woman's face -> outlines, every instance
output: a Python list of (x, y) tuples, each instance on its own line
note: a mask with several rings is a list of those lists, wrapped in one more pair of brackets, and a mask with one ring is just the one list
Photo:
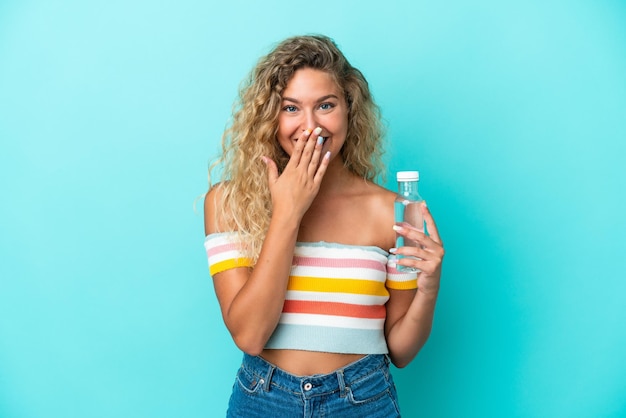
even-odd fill
[(348, 110), (344, 95), (329, 73), (319, 70), (304, 68), (296, 71), (283, 92), (281, 108), (278, 119), (278, 141), (287, 154), (291, 155), (297, 140), (306, 129), (311, 131), (318, 127), (322, 129), (320, 134), (324, 139), (322, 155), (329, 151), (331, 152), (331, 158), (338, 155), (346, 139), (348, 122)]

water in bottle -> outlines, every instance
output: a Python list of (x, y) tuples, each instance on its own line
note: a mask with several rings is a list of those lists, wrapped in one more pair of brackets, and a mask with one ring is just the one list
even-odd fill
[[(424, 220), (422, 210), (422, 199), (418, 192), (419, 171), (402, 171), (397, 173), (398, 189), (398, 194), (395, 200), (395, 205), (394, 210), (396, 223), (400, 223), (405, 222), (417, 228), (425, 230)], [(417, 242), (405, 238), (397, 233), (396, 244), (396, 248), (407, 246), (419, 246)], [(397, 264), (397, 270), (404, 272), (420, 272), (418, 268), (404, 266)], [(405, 256), (397, 254), (398, 259), (405, 257)]]

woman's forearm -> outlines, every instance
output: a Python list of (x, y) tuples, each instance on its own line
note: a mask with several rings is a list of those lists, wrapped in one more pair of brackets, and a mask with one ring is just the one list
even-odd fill
[(389, 355), (394, 365), (400, 368), (404, 367), (410, 363), (429, 338), (433, 323), (437, 294), (427, 294), (418, 290), (405, 315), (394, 324), (387, 336), (387, 342), (389, 351)]
[(243, 351), (254, 355), (260, 353), (278, 323), (283, 306), (296, 243), (299, 220), (277, 214), (272, 219), (257, 262), (255, 266), (244, 284), (233, 299), (225, 315), (225, 322), (235, 342)]

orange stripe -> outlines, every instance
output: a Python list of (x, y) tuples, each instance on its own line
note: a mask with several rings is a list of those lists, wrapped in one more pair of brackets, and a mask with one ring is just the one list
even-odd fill
[(318, 314), (341, 316), (360, 318), (379, 319), (384, 319), (386, 315), (385, 305), (361, 305), (332, 302), (320, 302), (292, 300), (287, 300), (284, 302), (283, 313), (295, 313)]

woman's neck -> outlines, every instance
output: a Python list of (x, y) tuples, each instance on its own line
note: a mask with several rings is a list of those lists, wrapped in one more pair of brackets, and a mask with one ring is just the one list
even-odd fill
[(344, 164), (341, 158), (334, 159), (328, 167), (318, 193), (318, 197), (322, 197), (326, 196), (331, 197), (339, 194), (343, 194), (348, 190), (353, 190), (356, 181), (364, 181), (348, 169)]

